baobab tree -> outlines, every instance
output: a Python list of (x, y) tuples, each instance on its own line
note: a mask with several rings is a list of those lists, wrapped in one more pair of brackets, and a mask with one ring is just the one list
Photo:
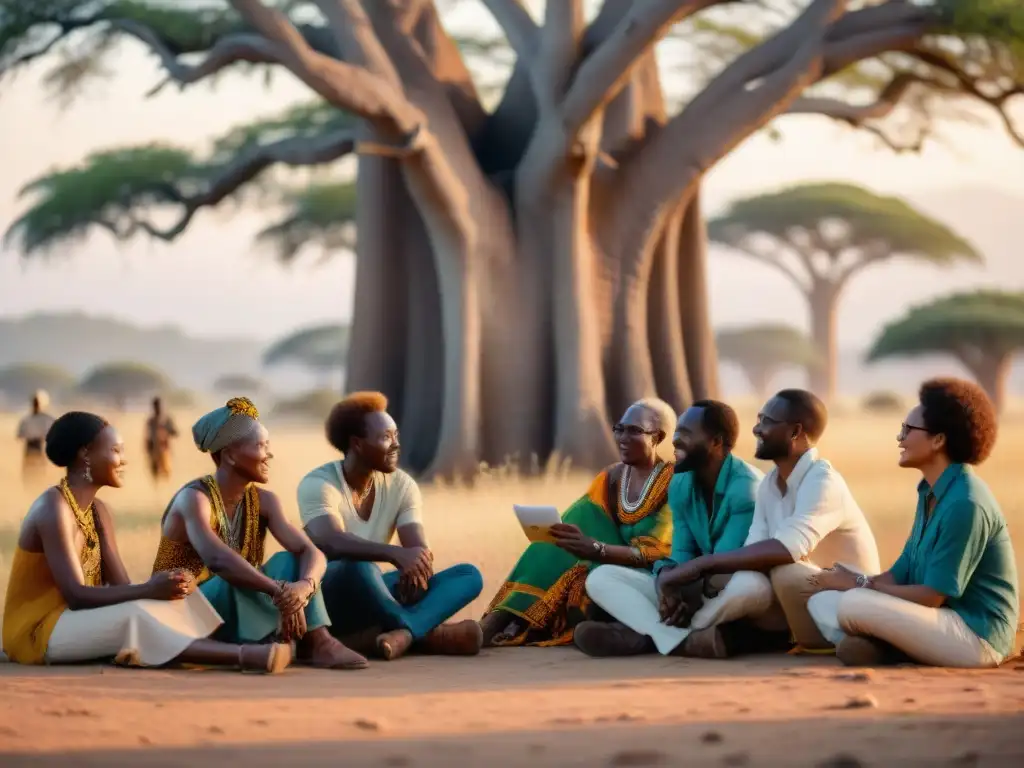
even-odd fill
[(764, 398), (768, 396), (771, 383), (785, 367), (800, 367), (810, 372), (821, 363), (820, 355), (806, 335), (798, 329), (782, 324), (766, 323), (745, 327), (724, 329), (718, 332), (716, 340), (720, 358), (736, 363), (743, 371), (757, 396)]
[(979, 291), (951, 295), (914, 308), (885, 327), (868, 353), (868, 361), (872, 362), (895, 357), (914, 357), (942, 354), (954, 356), (987, 392), (999, 410), (1005, 405), (1006, 383), (1014, 356), (1024, 348), (1024, 293)]
[[(346, 367), (349, 387), (384, 390), (427, 474), (472, 473), (480, 460), (559, 456), (584, 466), (602, 465), (615, 456), (607, 416), (639, 396), (658, 394), (679, 406), (716, 388), (716, 359), (705, 286), (706, 250), (699, 191), (704, 174), (745, 139), (785, 113), (817, 114), (870, 129), (895, 147), (916, 147), (946, 100), (968, 98), (991, 105), (1000, 115), (1020, 84), (1019, 8), (1002, 0), (891, 1), (867, 5), (837, 0), (743, 4), (739, 19), (725, 0), (646, 0), (637, 2), (562, 0), (527, 5), (515, 0), (478, 0), (501, 26), (516, 59), (496, 107), (489, 110), (434, 0), (209, 1), (185, 8), (136, 0), (40, 0), (0, 5), (0, 55), (7, 70), (63, 48), (69, 58), (52, 80), (70, 90), (124, 36), (153, 50), (171, 82), (189, 87), (240, 63), (286, 68), (320, 100), (291, 129), (254, 127), (198, 159), (189, 151), (154, 146), (97, 154), (75, 169), (50, 174), (29, 187), (37, 202), (11, 231), (24, 251), (98, 226), (121, 238), (143, 233), (172, 241), (200, 211), (242, 191), (271, 166), (322, 166), (358, 154), (356, 218), (359, 239), (352, 342)], [(713, 41), (726, 58), (705, 85), (672, 115), (667, 108), (654, 47), (670, 33), (687, 43)], [(155, 206), (176, 208), (180, 218), (166, 228), (145, 215)], [(109, 181), (91, 188), (83, 182), (101, 165)], [(160, 173), (138, 173), (145, 162)]]
[(970, 243), (942, 223), (920, 212), (899, 198), (878, 195), (860, 187), (841, 183), (810, 183), (734, 202), (725, 213), (708, 223), (709, 238), (781, 272), (805, 295), (809, 308), (811, 337), (822, 362), (810, 370), (811, 389), (827, 400), (835, 396), (838, 349), (836, 316), (840, 297), (852, 278), (867, 268), (901, 256), (939, 265), (949, 265), (959, 260), (981, 262), (981, 258)]

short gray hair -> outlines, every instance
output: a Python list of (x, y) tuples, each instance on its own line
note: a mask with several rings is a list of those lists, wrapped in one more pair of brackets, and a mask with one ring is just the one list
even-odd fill
[(655, 417), (657, 428), (665, 433), (665, 439), (656, 446), (656, 453), (658, 458), (667, 463), (674, 463), (674, 450), (671, 437), (674, 432), (678, 417), (672, 406), (662, 399), (654, 397), (647, 397), (634, 402), (632, 407), (641, 407), (650, 411)]

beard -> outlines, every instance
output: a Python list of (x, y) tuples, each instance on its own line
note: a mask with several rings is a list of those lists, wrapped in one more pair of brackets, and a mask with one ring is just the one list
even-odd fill
[(710, 452), (706, 445), (695, 446), (685, 457), (674, 465), (674, 474), (681, 474), (701, 469), (708, 464), (710, 457)]
[(789, 453), (789, 447), (788, 442), (770, 442), (762, 439), (755, 449), (755, 458), (764, 461), (774, 461), (786, 457)]

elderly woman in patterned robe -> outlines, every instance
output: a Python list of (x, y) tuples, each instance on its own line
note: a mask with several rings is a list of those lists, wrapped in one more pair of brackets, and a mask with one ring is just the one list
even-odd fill
[[(191, 482), (178, 491), (163, 515), (161, 535), (153, 571), (183, 569), (194, 575), (202, 592), (225, 621), (216, 637), (233, 642), (297, 641), (297, 661), (321, 668), (354, 669), (365, 668), (368, 661), (331, 636), (328, 630), (330, 623), (319, 586), (327, 565), (324, 557), (303, 532), (288, 521), (275, 494), (256, 486), (269, 481), (269, 436), (254, 405), (246, 398), (237, 398), (204, 416), (192, 427), (194, 441), (200, 451), (211, 454), (215, 468), (213, 474)], [(285, 549), (264, 563), (264, 545), (268, 530)]]
[(562, 514), (562, 523), (551, 528), (555, 543), (535, 542), (527, 548), (492, 601), (481, 622), (486, 646), (551, 646), (571, 644), (575, 626), (591, 614), (591, 603), (585, 592), (585, 579), (592, 568), (605, 563), (650, 568), (653, 563), (669, 555), (672, 533), (671, 513), (667, 503), (667, 489), (673, 474), (673, 449), (669, 438), (677, 418), (671, 407), (662, 401), (650, 398), (633, 404), (613, 428), (621, 461), (598, 474), (585, 494)]

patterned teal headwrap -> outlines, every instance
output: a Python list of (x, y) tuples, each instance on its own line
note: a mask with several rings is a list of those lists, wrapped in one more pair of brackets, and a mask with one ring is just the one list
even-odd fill
[(258, 423), (259, 413), (255, 406), (249, 399), (243, 397), (230, 399), (225, 405), (201, 417), (191, 428), (195, 444), (200, 451), (207, 453), (216, 453), (249, 434)]

